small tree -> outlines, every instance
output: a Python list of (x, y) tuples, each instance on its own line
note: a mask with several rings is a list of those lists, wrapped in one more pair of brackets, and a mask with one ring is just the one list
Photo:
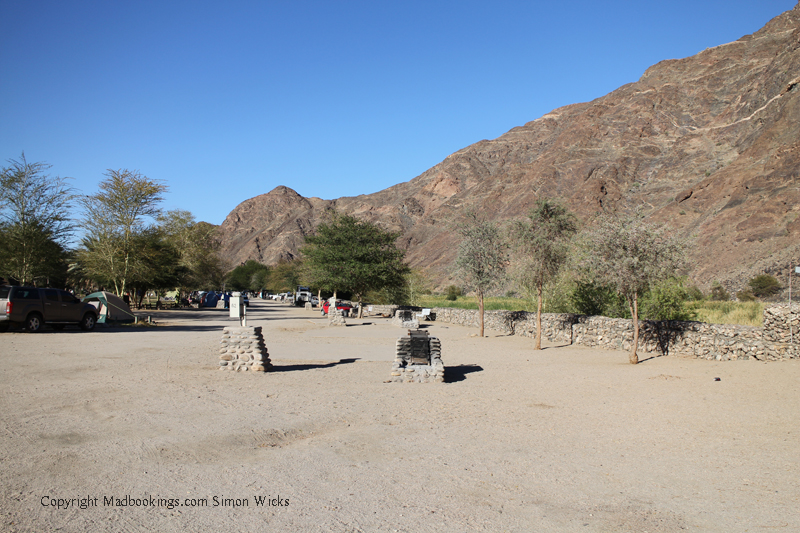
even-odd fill
[(587, 233), (584, 245), (585, 256), (581, 266), (598, 283), (611, 287), (624, 297), (628, 304), (633, 321), (634, 336), (630, 354), (630, 362), (634, 364), (638, 363), (639, 315), (639, 300), (649, 287), (657, 282), (673, 276), (685, 266), (685, 246), (681, 241), (667, 234), (666, 229), (646, 223), (639, 212), (632, 216), (619, 216), (607, 215), (603, 216), (596, 227)]
[(754, 296), (760, 298), (772, 296), (781, 290), (780, 282), (775, 277), (766, 274), (762, 274), (751, 279), (748, 284)]
[(223, 280), (225, 276), (226, 266), (220, 257), (218, 252), (220, 245), (214, 238), (215, 226), (204, 222), (196, 222), (191, 212), (177, 209), (168, 211), (158, 217), (158, 228), (164, 239), (173, 248), (176, 262), (181, 268), (181, 275), (177, 285), (182, 293), (187, 293), (193, 290), (217, 289), (223, 286)]
[(555, 277), (567, 259), (569, 239), (577, 232), (577, 218), (562, 205), (547, 199), (540, 199), (528, 215), (528, 220), (515, 222), (511, 229), (511, 235), (517, 261), (517, 278), (529, 294), (535, 290), (537, 299), (536, 341), (535, 350), (541, 350), (541, 320), (544, 285)]
[(83, 225), (86, 231), (82, 249), (79, 253), (79, 259), (84, 265), (85, 271), (92, 277), (105, 280), (114, 285), (116, 294), (120, 296), (126, 292), (128, 281), (133, 274), (134, 263), (137, 259), (137, 240), (140, 234), (147, 230), (147, 223), (161, 214), (159, 204), (163, 199), (161, 195), (167, 190), (166, 186), (150, 179), (136, 171), (122, 170), (110, 170), (105, 174), (106, 179), (100, 183), (100, 192), (82, 199), (85, 214)]
[(484, 298), (486, 294), (500, 283), (505, 275), (505, 270), (508, 262), (507, 247), (499, 228), (496, 224), (481, 217), (476, 212), (468, 212), (465, 221), (457, 226), (457, 230), (463, 238), (459, 246), (458, 253), (455, 264), (457, 274), (469, 288), (474, 289), (478, 297), (480, 324), (480, 336), (484, 337)]
[(271, 267), (267, 277), (267, 283), (270, 289), (276, 292), (294, 291), (300, 283), (301, 275), (304, 266), (300, 260), (288, 261), (282, 258), (277, 264)]
[(244, 263), (236, 267), (228, 276), (228, 283), (233, 290), (240, 291), (244, 291), (248, 290), (256, 292), (264, 288), (269, 277), (270, 268), (254, 260), (249, 260)]
[(0, 171), (0, 276), (12, 278), (23, 285), (66, 275), (66, 242), (72, 232), (68, 203), (74, 198), (72, 189), (63, 178), (50, 176), (45, 173), (50, 166), (44, 163), (28, 163), (23, 152), (19, 160), (9, 160), (10, 166)]
[(418, 306), (420, 303), (421, 296), (425, 294), (430, 294), (430, 289), (429, 282), (423, 271), (417, 269), (415, 270), (411, 270), (406, 277), (406, 291), (408, 300), (412, 306)]
[(350, 291), (359, 303), (359, 319), (363, 316), (363, 299), (368, 291), (404, 287), (409, 268), (404, 262), (404, 252), (398, 249), (395, 244), (398, 234), (384, 230), (372, 223), (350, 216), (332, 212), (329, 221), (318, 225), (315, 235), (306, 236), (306, 244), (301, 250), (313, 285), (333, 292)]

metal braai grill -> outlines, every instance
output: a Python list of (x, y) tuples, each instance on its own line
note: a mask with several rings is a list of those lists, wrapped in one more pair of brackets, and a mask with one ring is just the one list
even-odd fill
[(411, 338), (411, 351), (410, 364), (416, 364), (429, 365), (431, 361), (429, 338), (427, 331), (409, 330), (409, 334)]

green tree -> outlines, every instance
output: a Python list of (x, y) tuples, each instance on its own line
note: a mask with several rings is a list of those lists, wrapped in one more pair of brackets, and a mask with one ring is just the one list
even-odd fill
[(470, 288), (476, 292), (479, 306), (480, 336), (484, 337), (484, 298), (487, 293), (499, 285), (505, 276), (505, 270), (508, 262), (507, 245), (497, 224), (482, 217), (473, 211), (465, 214), (465, 221), (455, 227), (462, 237), (455, 263), (457, 276)]
[(43, 163), (28, 163), (23, 152), (19, 160), (8, 160), (10, 166), (2, 169), (0, 173), (0, 276), (11, 278), (24, 285), (66, 277), (66, 243), (70, 236), (73, 228), (70, 217), (70, 202), (74, 198), (73, 191), (64, 178), (48, 176), (45, 171), (51, 167)]
[(430, 294), (430, 284), (423, 271), (418, 269), (415, 269), (410, 271), (406, 277), (406, 293), (409, 303), (414, 306), (419, 306), (421, 296), (425, 294)]
[(214, 238), (215, 229), (213, 225), (203, 222), (196, 222), (191, 212), (183, 210), (169, 210), (158, 217), (158, 226), (164, 238), (172, 247), (178, 264), (183, 269), (177, 285), (182, 293), (187, 293), (193, 290), (202, 290), (217, 289), (223, 286), (225, 276), (226, 266), (219, 254), (220, 243)]
[(630, 353), (630, 363), (638, 364), (639, 314), (639, 300), (655, 283), (673, 276), (685, 267), (685, 246), (683, 242), (669, 235), (664, 227), (658, 227), (645, 222), (641, 212), (630, 216), (604, 215), (596, 226), (586, 234), (584, 245), (585, 254), (581, 265), (584, 270), (595, 282), (612, 288), (626, 299), (633, 321), (634, 336)]
[(543, 292), (545, 284), (555, 278), (568, 257), (569, 241), (578, 229), (577, 219), (562, 204), (546, 199), (538, 199), (534, 208), (529, 212), (528, 220), (514, 222), (511, 229), (511, 238), (515, 254), (516, 276), (520, 284), (528, 294), (536, 293), (537, 305), (536, 338), (534, 349), (541, 350), (541, 319), (543, 300)]
[(385, 231), (373, 223), (350, 216), (333, 212), (328, 220), (317, 227), (316, 234), (305, 237), (305, 246), (301, 249), (312, 284), (324, 290), (333, 291), (335, 296), (337, 291), (349, 291), (359, 301), (359, 318), (362, 318), (363, 298), (368, 291), (404, 287), (409, 268), (404, 262), (404, 252), (396, 247), (397, 233)]
[(778, 293), (781, 289), (780, 283), (775, 277), (766, 274), (762, 274), (751, 279), (748, 284), (754, 296), (759, 298), (768, 297)]
[(161, 213), (159, 206), (167, 186), (141, 175), (138, 171), (120, 170), (109, 170), (99, 186), (100, 191), (93, 195), (83, 198), (85, 236), (78, 258), (84, 265), (85, 272), (92, 277), (105, 280), (114, 286), (117, 295), (122, 296), (128, 288), (128, 283), (131, 278), (141, 242), (138, 238)]
[(269, 276), (270, 268), (254, 260), (249, 260), (232, 270), (228, 276), (228, 283), (233, 290), (240, 291), (259, 291), (266, 286)]
[(138, 304), (140, 305), (145, 294), (152, 289), (155, 293), (159, 302), (161, 293), (179, 287), (181, 282), (188, 274), (188, 268), (179, 262), (177, 251), (173, 245), (166, 237), (161, 228), (151, 227), (138, 233), (134, 237), (133, 244), (137, 252), (132, 258), (129, 270), (128, 286), (139, 296)]
[(272, 266), (267, 277), (267, 286), (274, 292), (278, 293), (296, 290), (297, 286), (301, 284), (300, 281), (305, 275), (303, 262), (299, 260), (288, 261), (282, 258), (277, 264)]

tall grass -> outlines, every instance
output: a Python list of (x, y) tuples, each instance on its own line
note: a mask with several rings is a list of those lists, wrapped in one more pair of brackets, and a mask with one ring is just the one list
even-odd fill
[[(697, 314), (696, 320), (707, 323), (756, 326), (763, 327), (763, 312), (764, 304), (760, 302), (714, 301), (704, 301), (688, 301), (685, 306)], [(426, 295), (421, 297), (419, 305), (426, 308), (433, 307), (468, 309), (478, 309), (477, 297), (460, 297), (454, 301), (447, 300), (444, 295)], [(513, 311), (522, 310), (532, 312), (536, 312), (536, 303), (526, 299), (503, 297), (485, 298), (485, 310), (509, 310)]]
[(763, 315), (764, 303), (756, 301), (749, 302), (729, 301), (693, 301), (687, 303), (687, 307), (697, 313), (697, 320), (706, 323), (745, 325), (763, 327)]

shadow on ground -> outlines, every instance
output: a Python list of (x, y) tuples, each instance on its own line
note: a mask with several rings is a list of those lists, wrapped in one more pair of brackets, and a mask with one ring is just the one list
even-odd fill
[(356, 358), (352, 358), (350, 359), (341, 359), (337, 362), (334, 362), (322, 364), (301, 364), (279, 365), (274, 364), (270, 372), (278, 372), (299, 371), (316, 369), (331, 368), (343, 364), (350, 364), (360, 359)]
[(448, 365), (445, 369), (445, 383), (452, 383), (466, 380), (466, 375), (471, 373), (483, 371), (484, 370), (482, 366), (471, 364), (466, 365), (461, 365), (452, 367)]

